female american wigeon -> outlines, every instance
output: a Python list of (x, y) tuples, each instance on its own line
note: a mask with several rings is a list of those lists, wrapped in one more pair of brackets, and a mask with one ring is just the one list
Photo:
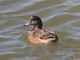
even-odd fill
[(37, 16), (32, 16), (28, 19), (30, 20), (23, 26), (29, 25), (33, 25), (34, 26), (31, 30), (28, 35), (28, 39), (29, 39), (31, 43), (38, 44), (47, 44), (51, 42), (57, 42), (58, 41), (58, 37), (53, 31), (47, 30), (41, 30), (43, 25), (42, 22), (41, 18)]

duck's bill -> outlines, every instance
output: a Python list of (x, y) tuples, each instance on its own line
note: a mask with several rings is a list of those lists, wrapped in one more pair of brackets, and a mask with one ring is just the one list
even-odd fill
[(28, 22), (23, 25), (25, 26), (30, 25), (30, 24), (29, 20)]

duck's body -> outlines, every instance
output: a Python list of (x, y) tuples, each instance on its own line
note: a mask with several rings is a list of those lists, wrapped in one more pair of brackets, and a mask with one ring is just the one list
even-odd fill
[(28, 24), (24, 24), (27, 25), (29, 24), (34, 26), (34, 28), (30, 31), (28, 35), (28, 39), (29, 39), (31, 43), (38, 44), (47, 44), (51, 42), (56, 42), (58, 40), (58, 36), (53, 32), (49, 30), (41, 30), (42, 28), (42, 23), (41, 19), (37, 16), (31, 16), (29, 20)]

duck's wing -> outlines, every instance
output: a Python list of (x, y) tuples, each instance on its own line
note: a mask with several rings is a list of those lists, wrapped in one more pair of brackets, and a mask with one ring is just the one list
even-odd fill
[(46, 30), (43, 31), (45, 32), (40, 35), (40, 39), (45, 40), (57, 41), (58, 40), (58, 36), (52, 31)]

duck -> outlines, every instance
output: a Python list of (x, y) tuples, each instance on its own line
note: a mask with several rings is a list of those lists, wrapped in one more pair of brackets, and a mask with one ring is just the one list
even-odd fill
[(42, 29), (43, 24), (41, 18), (38, 16), (33, 15), (32, 17), (31, 15), (27, 23), (24, 24), (24, 26), (32, 25), (33, 27), (28, 33), (28, 38), (31, 43), (36, 44), (47, 44), (51, 42), (57, 42), (59, 39), (56, 33), (52, 31), (47, 29), (43, 30)]

